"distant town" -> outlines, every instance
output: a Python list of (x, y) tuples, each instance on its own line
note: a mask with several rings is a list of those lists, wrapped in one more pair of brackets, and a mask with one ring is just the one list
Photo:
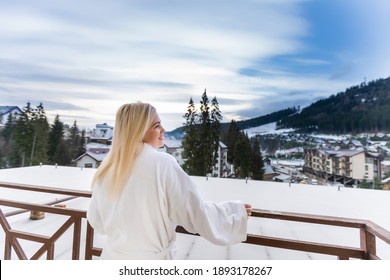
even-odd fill
[[(263, 150), (264, 162), (264, 175), (263, 180), (270, 181), (328, 185), (338, 187), (359, 187), (381, 189), (390, 189), (390, 160), (388, 160), (390, 154), (389, 141), (390, 135), (384, 134), (363, 134), (354, 137), (365, 141), (349, 140), (349, 135), (336, 136), (326, 135), (314, 135), (296, 134), (289, 132), (282, 135), (287, 141), (303, 143), (301, 147), (277, 150), (272, 155)], [(105, 124), (97, 124), (95, 128), (87, 133), (87, 151), (75, 160), (76, 166), (84, 168), (97, 168), (108, 152), (112, 137), (113, 127)], [(234, 178), (233, 166), (227, 159), (227, 146), (220, 141), (217, 163), (214, 167), (213, 172), (210, 176), (217, 177), (227, 177)], [(182, 155), (183, 149), (181, 140), (165, 138), (165, 145), (158, 150), (171, 154), (181, 166), (185, 160)], [(280, 138), (281, 134), (275, 135), (275, 131), (262, 132), (262, 136), (266, 135)], [(313, 148), (302, 148), (308, 143), (312, 143)]]
[[(371, 134), (365, 133), (357, 135), (328, 135), (295, 133), (290, 130), (276, 130), (274, 122), (260, 127), (249, 128), (243, 131), (252, 138), (260, 139), (261, 152), (264, 164), (263, 171), (263, 180), (270, 181), (308, 184), (315, 185), (329, 185), (337, 188), (346, 187), (379, 189), (390, 190), (390, 134), (379, 133)], [(85, 148), (84, 152), (72, 160), (72, 165), (82, 168), (97, 168), (109, 151), (114, 127), (102, 122), (83, 134)], [(228, 161), (228, 149), (225, 143), (220, 141), (219, 144), (217, 161), (211, 173), (206, 176), (232, 178), (236, 177), (233, 164)], [(171, 154), (180, 165), (184, 164), (182, 139), (166, 136), (164, 146), (158, 150)], [(0, 131), (4, 128), (8, 115), (22, 112), (19, 108), (14, 106), (0, 106)], [(71, 133), (69, 126), (64, 126), (64, 139), (68, 138)], [(269, 145), (276, 141), (277, 145)]]

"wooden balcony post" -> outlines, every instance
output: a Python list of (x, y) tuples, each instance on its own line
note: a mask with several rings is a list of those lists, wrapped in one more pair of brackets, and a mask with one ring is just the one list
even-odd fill
[(87, 231), (86, 235), (85, 252), (85, 260), (92, 260), (93, 252), (92, 253), (93, 248), (94, 236), (94, 230), (87, 220)]
[(73, 243), (72, 256), (72, 260), (78, 260), (80, 256), (80, 251), (81, 233), (81, 218), (75, 218), (74, 221), (74, 226)]
[(10, 260), (11, 258), (11, 252), (12, 248), (10, 238), (8, 234), (5, 234), (5, 243), (4, 256), (4, 260)]
[(372, 259), (377, 259), (376, 252), (376, 242), (375, 235), (368, 231), (367, 231), (366, 227), (362, 227), (364, 228), (360, 228), (360, 243), (361, 249), (363, 249), (365, 253), (365, 259), (369, 260)]

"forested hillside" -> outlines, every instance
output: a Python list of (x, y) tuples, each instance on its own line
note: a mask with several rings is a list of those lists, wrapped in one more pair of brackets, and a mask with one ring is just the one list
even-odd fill
[[(237, 126), (240, 130), (243, 130), (248, 128), (260, 126), (266, 124), (273, 122), (276, 122), (291, 115), (293, 115), (299, 112), (299, 108), (294, 107), (281, 110), (265, 115), (246, 120), (238, 121), (236, 122)], [(227, 127), (231, 124), (229, 123), (222, 123), (221, 128)]]
[(349, 88), (345, 91), (320, 100), (305, 108), (300, 112), (281, 119), (278, 123), (278, 128), (292, 128), (304, 131), (311, 131), (315, 130), (319, 132), (330, 133), (352, 133), (367, 132), (390, 131), (390, 78), (385, 79), (380, 79)]

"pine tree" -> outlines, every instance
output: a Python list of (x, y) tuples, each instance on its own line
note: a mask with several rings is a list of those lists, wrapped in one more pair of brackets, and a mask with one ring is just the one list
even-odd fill
[(200, 104), (201, 104), (200, 108), (199, 121), (199, 134), (201, 140), (199, 144), (199, 157), (203, 160), (199, 163), (198, 170), (201, 175), (206, 175), (212, 172), (213, 164), (214, 166), (213, 160), (214, 146), (212, 133), (211, 128), (210, 108), (209, 104), (209, 100), (207, 96), (206, 89), (201, 98)]
[(14, 122), (14, 116), (13, 118), (12, 114), (9, 114), (6, 122), (4, 127), (1, 131), (0, 134), (3, 139), (4, 139), (5, 143), (9, 143), (9, 142), (11, 139), (13, 130)]
[(34, 140), (34, 132), (33, 121), (34, 113), (29, 101), (26, 106), (23, 108), (22, 112), (19, 117), (15, 123), (14, 132), (12, 138), (14, 144), (12, 154), (12, 158), (11, 162), (12, 166), (25, 166), (25, 164), (31, 154), (32, 149)]
[(211, 106), (205, 90), (201, 98), (200, 105), (200, 112), (197, 113), (192, 97), (187, 108), (187, 112), (184, 116), (186, 120), (184, 131), (183, 146), (184, 149), (183, 156), (186, 160), (183, 168), (191, 175), (204, 176), (212, 172), (213, 166), (215, 165), (218, 154), (219, 142), (220, 137), (219, 135), (220, 121), (222, 118), (218, 102), (215, 96), (213, 99)]
[(10, 114), (9, 114), (6, 122), (3, 129), (0, 132), (0, 147), (1, 151), (0, 158), (0, 168), (5, 168), (10, 167), (9, 160), (13, 147), (12, 135), (14, 126), (14, 117)]
[(80, 132), (76, 121), (74, 121), (73, 125), (70, 129), (70, 135), (66, 142), (69, 150), (69, 154), (71, 158), (71, 159), (75, 159), (79, 156), (84, 152), (83, 141), (83, 136), (80, 136)]
[(81, 136), (80, 139), (81, 137), (77, 150), (77, 157), (78, 157), (86, 152), (86, 147), (85, 134), (86, 132), (84, 128), (81, 132)]
[(64, 134), (64, 125), (60, 120), (59, 116), (58, 114), (55, 118), (54, 123), (51, 127), (49, 134), (47, 156), (48, 154), (48, 160), (50, 164), (60, 164), (60, 160), (62, 163), (62, 158), (58, 158), (65, 155), (62, 153), (58, 152), (57, 149), (60, 150), (64, 150), (64, 138), (63, 140)]
[(214, 166), (217, 162), (219, 146), (220, 138), (220, 126), (221, 126), (220, 122), (222, 119), (221, 111), (220, 111), (218, 102), (216, 97), (214, 97), (211, 102), (211, 136), (210, 134), (212, 145), (212, 151), (213, 155), (212, 162), (212, 166)]
[(48, 138), (49, 126), (45, 111), (42, 103), (40, 103), (34, 111), (34, 114), (32, 120), (34, 131), (33, 143), (31, 152), (30, 157), (30, 165), (36, 165), (42, 163), (47, 163), (47, 150)]
[(234, 153), (235, 157), (234, 162), (235, 172), (238, 177), (245, 178), (249, 177), (251, 172), (252, 164), (252, 150), (249, 138), (248, 137), (245, 133), (241, 132), (237, 141), (234, 146)]
[(255, 180), (263, 180), (264, 170), (264, 164), (261, 153), (260, 148), (260, 144), (258, 138), (256, 137), (254, 142), (252, 160), (252, 178)]
[(236, 142), (237, 142), (240, 135), (240, 131), (235, 121), (236, 120), (232, 120), (229, 126), (226, 139), (226, 145), (228, 149), (228, 151), (227, 158), (230, 163), (233, 163), (235, 158), (234, 153), (234, 147)]
[(195, 105), (191, 97), (188, 105), (187, 110), (184, 116), (185, 120), (186, 120), (184, 129), (183, 148), (183, 157), (185, 160), (183, 167), (185, 171), (191, 175), (201, 175), (196, 173), (196, 151), (199, 144), (198, 142), (197, 123), (197, 118), (198, 118), (196, 110)]

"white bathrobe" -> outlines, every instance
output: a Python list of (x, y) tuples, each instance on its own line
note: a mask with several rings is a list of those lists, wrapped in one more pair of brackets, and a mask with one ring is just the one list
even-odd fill
[(89, 222), (95, 231), (108, 236), (100, 259), (172, 259), (174, 254), (176, 233), (175, 229), (177, 225), (183, 226), (187, 231), (199, 234), (214, 244), (225, 245), (233, 244), (246, 240), (247, 222), (246, 209), (241, 201), (231, 201), (217, 204), (203, 201), (194, 183), (182, 169), (171, 155), (158, 151), (146, 143), (143, 150), (136, 160), (132, 171), (127, 183), (118, 199), (113, 200), (108, 198), (107, 191), (108, 186), (104, 181), (93, 188), (92, 197), (87, 216)]

